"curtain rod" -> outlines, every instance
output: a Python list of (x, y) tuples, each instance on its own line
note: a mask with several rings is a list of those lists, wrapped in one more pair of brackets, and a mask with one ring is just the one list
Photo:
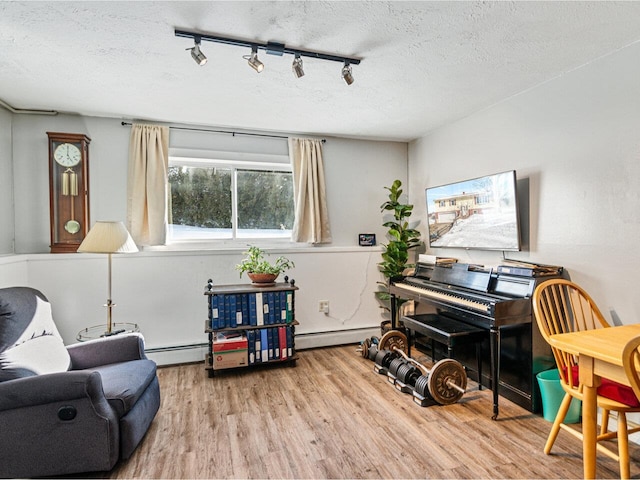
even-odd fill
[[(274, 138), (286, 139), (290, 138), (286, 136), (267, 134), (248, 133), (240, 132), (230, 131), (210, 129), (189, 127), (183, 127), (169, 126), (170, 129), (174, 129), (192, 131), (210, 132), (213, 133), (230, 134), (233, 136), (239, 135), (263, 137)], [(130, 122), (126, 122), (122, 121), (121, 126), (134, 125)], [(321, 139), (322, 144), (326, 142), (326, 139)]]

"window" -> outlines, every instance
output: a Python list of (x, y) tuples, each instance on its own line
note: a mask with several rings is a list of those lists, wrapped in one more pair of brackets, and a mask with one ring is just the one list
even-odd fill
[(169, 162), (170, 205), (169, 214), (169, 241), (232, 239), (278, 238), (290, 238), (294, 217), (293, 183), (290, 164), (240, 161), (212, 160), (170, 157)]
[(490, 202), (490, 198), (488, 194), (479, 194), (475, 196), (475, 203), (478, 204), (486, 204)]

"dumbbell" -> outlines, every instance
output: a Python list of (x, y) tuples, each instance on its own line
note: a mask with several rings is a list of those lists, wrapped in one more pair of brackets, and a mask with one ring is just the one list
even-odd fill
[(362, 341), (356, 350), (356, 353), (360, 353), (363, 358), (369, 358), (370, 360), (374, 360), (376, 351), (377, 353), (378, 345), (380, 340), (377, 336), (369, 337)]
[[(466, 393), (467, 377), (464, 367), (457, 361), (453, 359), (443, 359), (435, 363), (430, 369), (411, 358), (404, 352), (396, 347), (394, 347), (394, 351), (403, 357), (408, 363), (412, 364), (423, 373), (417, 377), (406, 377), (413, 386), (412, 394), (415, 402), (423, 406), (430, 404), (432, 400), (441, 405), (447, 405), (455, 403)], [(414, 371), (407, 375), (415, 375)]]

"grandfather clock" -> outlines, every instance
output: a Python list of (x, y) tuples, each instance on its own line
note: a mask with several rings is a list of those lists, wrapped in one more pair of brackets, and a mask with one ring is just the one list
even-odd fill
[(83, 134), (77, 134), (53, 132), (47, 132), (49, 140), (49, 177), (50, 199), (51, 253), (71, 253), (76, 251), (88, 232), (89, 224), (89, 172), (88, 168), (89, 154), (88, 148), (91, 139)]

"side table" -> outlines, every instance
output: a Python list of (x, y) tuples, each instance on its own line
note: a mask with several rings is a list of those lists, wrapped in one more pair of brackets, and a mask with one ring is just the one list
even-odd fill
[(82, 342), (86, 341), (119, 334), (122, 333), (140, 332), (138, 325), (139, 324), (122, 322), (124, 323), (112, 323), (112, 332), (107, 332), (105, 324), (88, 327), (81, 330), (76, 337), (77, 341)]

